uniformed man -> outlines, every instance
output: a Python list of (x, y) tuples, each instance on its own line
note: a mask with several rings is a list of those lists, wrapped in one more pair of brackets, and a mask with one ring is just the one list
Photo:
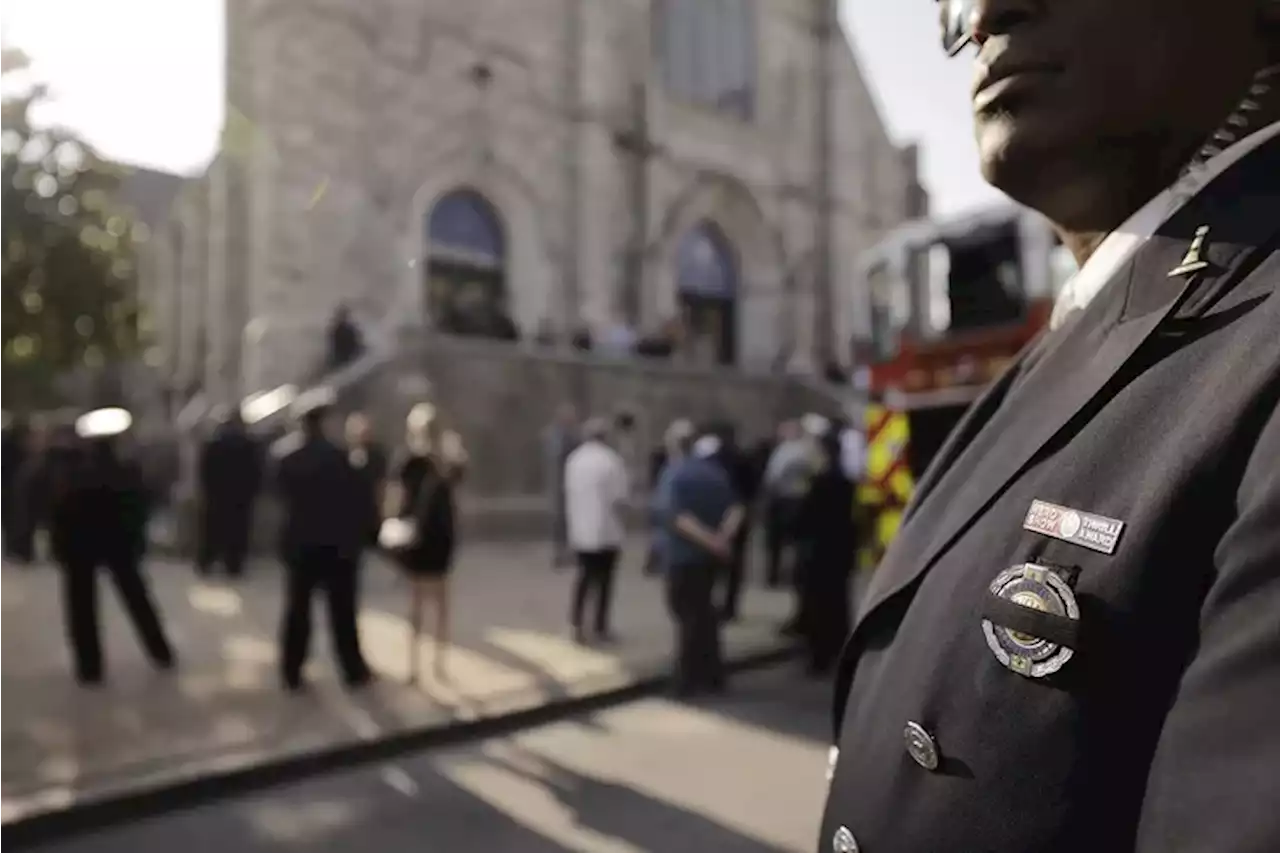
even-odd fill
[(841, 464), (841, 427), (834, 426), (817, 440), (821, 461), (797, 512), (795, 533), (798, 544), (799, 608), (798, 630), (805, 642), (807, 671), (814, 676), (829, 674), (836, 661), (850, 624), (851, 578), (857, 547), (853, 512), (855, 488)]
[(359, 559), (369, 531), (365, 506), (365, 486), (358, 471), (351, 465), (346, 449), (333, 439), (338, 431), (335, 394), (324, 388), (301, 394), (294, 406), (300, 421), (300, 432), (282, 438), (272, 449), (276, 462), (275, 485), (280, 497), (283, 518), (279, 546), (287, 574), (281, 653), (282, 681), (289, 691), (302, 687), (302, 669), (307, 658), (312, 624), (312, 600), (317, 591), (324, 590), (334, 650), (347, 685), (360, 688), (373, 678), (360, 649), (356, 609)]
[(220, 414), (220, 422), (201, 450), (198, 468), (201, 519), (200, 539), (196, 567), (201, 575), (210, 575), (217, 564), (221, 564), (229, 577), (236, 578), (242, 576), (251, 543), (255, 502), (261, 487), (263, 462), (260, 444), (248, 433), (238, 407)]
[(176, 661), (140, 567), (146, 548), (148, 515), (150, 502), (140, 468), (120, 452), (115, 442), (132, 424), (132, 416), (124, 409), (108, 408), (87, 413), (74, 423), (79, 445), (60, 447), (47, 472), (49, 495), (49, 532), (53, 554), (62, 571), (64, 614), (77, 680), (86, 685), (99, 684), (104, 677), (99, 620), (97, 571), (102, 568), (109, 574), (149, 657), (158, 668), (170, 669)]
[(1280, 8), (1275, 0), (958, 0), (941, 4), (948, 51), (972, 45), (976, 55), (973, 106), (983, 173), (994, 186), (1047, 216), (1082, 266), (1061, 297), (1051, 326), (971, 408), (920, 482), (902, 528), (877, 571), (837, 670), (834, 760), (819, 849), (868, 853), (1099, 851), (1258, 853), (1280, 849), (1280, 813), (1274, 792), (1280, 749), (1280, 297)]

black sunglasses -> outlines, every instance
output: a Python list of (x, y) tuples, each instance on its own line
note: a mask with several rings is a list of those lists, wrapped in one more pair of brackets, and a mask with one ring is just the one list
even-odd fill
[(942, 43), (944, 50), (949, 57), (955, 56), (972, 41), (972, 34), (969, 27), (976, 0), (934, 0), (940, 4), (940, 21), (942, 32)]

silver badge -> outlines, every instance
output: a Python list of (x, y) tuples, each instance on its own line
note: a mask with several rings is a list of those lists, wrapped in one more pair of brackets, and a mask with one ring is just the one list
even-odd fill
[(1023, 529), (1049, 536), (1109, 555), (1113, 554), (1124, 526), (1124, 522), (1103, 516), (1076, 510), (1039, 500), (1033, 500), (1024, 520)]
[[(1069, 585), (1051, 569), (1030, 562), (1005, 570), (991, 583), (990, 590), (994, 595), (1024, 607), (1075, 620), (1080, 618), (1078, 603)], [(988, 646), (1000, 663), (1018, 674), (1039, 679), (1058, 671), (1074, 656), (1074, 650), (1069, 647), (994, 624), (988, 619), (983, 619), (982, 626)]]

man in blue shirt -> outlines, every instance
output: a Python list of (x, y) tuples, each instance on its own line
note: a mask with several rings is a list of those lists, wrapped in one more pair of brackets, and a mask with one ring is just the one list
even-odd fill
[(666, 468), (659, 483), (655, 508), (664, 537), (667, 601), (678, 629), (674, 681), (676, 695), (685, 696), (704, 691), (721, 691), (725, 685), (722, 659), (719, 615), (712, 601), (716, 578), (732, 557), (734, 539), (744, 519), (744, 509), (724, 468), (712, 458), (721, 445), (718, 438), (709, 434), (692, 443), (691, 452)]

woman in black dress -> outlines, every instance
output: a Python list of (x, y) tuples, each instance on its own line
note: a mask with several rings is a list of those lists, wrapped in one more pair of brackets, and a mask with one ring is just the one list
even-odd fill
[(411, 585), (409, 624), (409, 681), (416, 684), (420, 675), (420, 644), (427, 602), (431, 601), (436, 617), (434, 636), (434, 672), (438, 681), (446, 678), (445, 655), (450, 633), (450, 608), (448, 582), (456, 541), (454, 488), (466, 465), (466, 454), (457, 435), (443, 430), (433, 405), (420, 404), (411, 411), (407, 420), (405, 451), (393, 471), (387, 497), (387, 517), (399, 518), (411, 523), (415, 532), (411, 542), (395, 551), (395, 556)]

